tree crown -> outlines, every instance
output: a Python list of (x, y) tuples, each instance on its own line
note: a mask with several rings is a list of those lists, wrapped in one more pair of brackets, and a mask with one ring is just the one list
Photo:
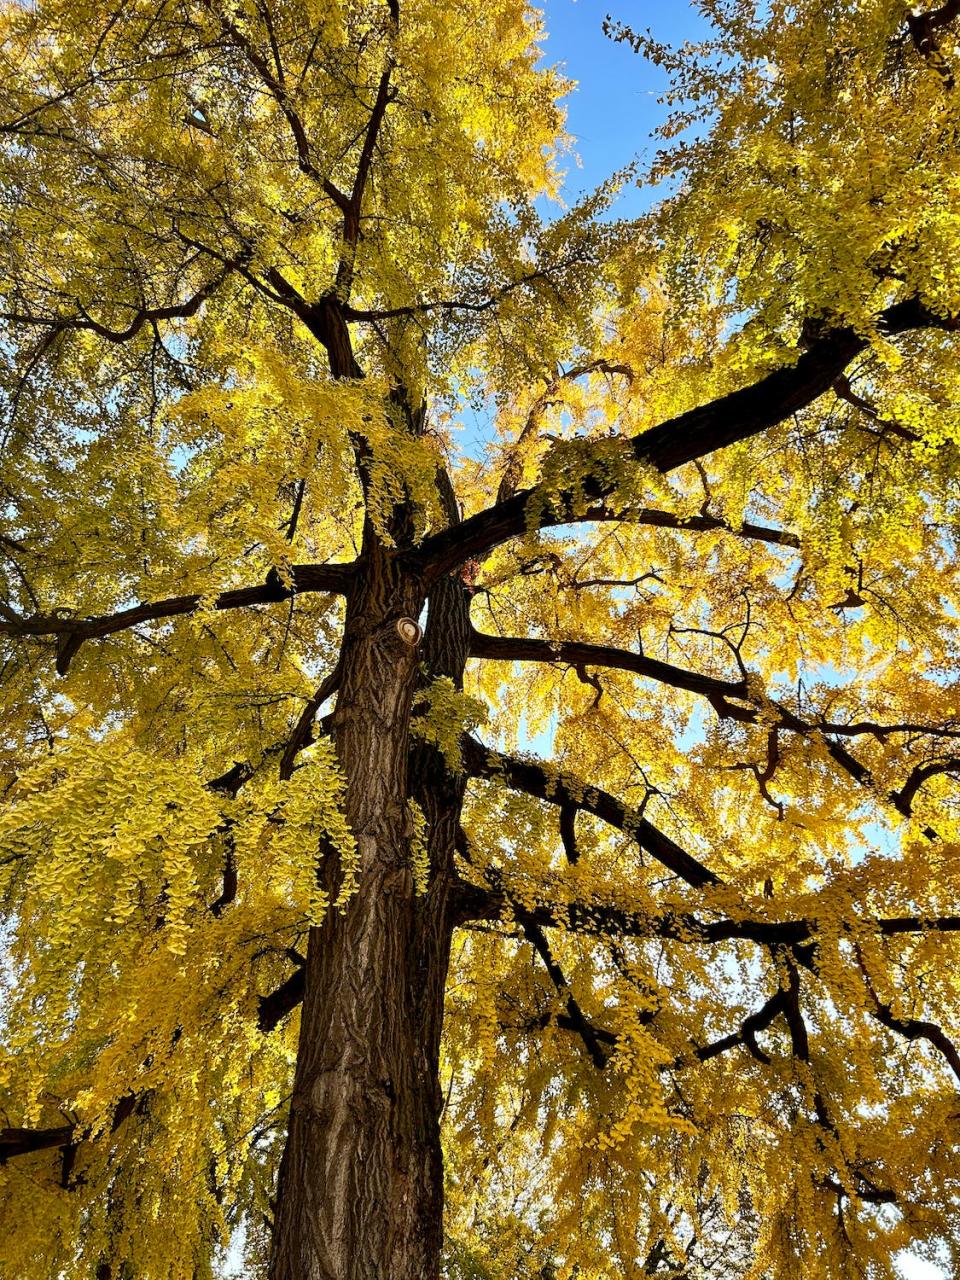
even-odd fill
[[(9, 1223), (0, 1274), (82, 1277), (121, 1254), (138, 1278), (209, 1276), (220, 1245), (243, 1223), (252, 1275), (262, 1263), (294, 1055), (304, 938), (362, 891), (363, 837), (344, 820), (345, 775), (331, 733), (345, 605), (375, 558), (411, 579), (428, 613), (410, 734), (470, 781), (457, 848), (457, 920), (444, 1052), (449, 1275), (460, 1277), (702, 1275), (891, 1277), (897, 1248), (955, 1246), (958, 1050), (948, 1031), (960, 1015), (956, 970), (960, 648), (957, 326), (960, 309), (955, 4), (910, 11), (892, 0), (705, 4), (716, 38), (675, 53), (623, 26), (610, 31), (672, 71), (676, 106), (654, 174), (674, 190), (645, 219), (614, 219), (620, 175), (570, 209), (544, 215), (563, 161), (563, 78), (540, 62), (541, 17), (523, 3), (165, 0), (104, 4), (41, 0), (0, 9), (6, 75), (1, 91), (3, 453), (0, 882), (8, 950), (0, 1060), (0, 1211)], [(465, 679), (436, 659), (450, 583), (473, 600)], [(433, 883), (425, 817), (410, 798), (409, 876), (425, 899)], [(482, 456), (458, 434), (474, 414), (486, 424)]]

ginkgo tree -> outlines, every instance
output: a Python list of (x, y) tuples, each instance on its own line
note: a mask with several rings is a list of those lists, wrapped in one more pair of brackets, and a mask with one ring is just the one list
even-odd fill
[[(607, 33), (668, 70), (673, 84), (663, 149), (647, 178), (668, 194), (642, 220), (617, 221), (614, 203), (630, 172), (558, 214), (566, 82), (542, 60), (542, 17), (521, 0), (4, 0), (0, 97), (2, 281), (0, 892), (4, 953), (0, 1031), (0, 1275), (11, 1280), (202, 1280), (242, 1241), (246, 1275), (281, 1280), (507, 1280), (657, 1276), (890, 1277), (902, 1248), (960, 1260), (960, 969), (960, 457), (960, 50), (960, 4), (869, 0), (700, 0), (712, 37), (677, 52), (611, 19)], [(482, 460), (456, 433), (479, 418), (488, 429)]]

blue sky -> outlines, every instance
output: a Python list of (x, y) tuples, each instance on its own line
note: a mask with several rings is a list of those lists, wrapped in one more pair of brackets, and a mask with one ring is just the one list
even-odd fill
[[(668, 111), (658, 100), (669, 85), (666, 74), (623, 43), (617, 43), (602, 33), (606, 15), (641, 32), (649, 30), (657, 40), (673, 45), (705, 37), (711, 28), (691, 3), (654, 4), (647, 0), (623, 0), (617, 8), (617, 0), (539, 0), (545, 19), (544, 62), (557, 68), (577, 85), (565, 100), (567, 133), (571, 136), (573, 154), (565, 158), (566, 178), (560, 194), (568, 207), (632, 161), (650, 162), (660, 145), (651, 135)], [(456, 446), (465, 456), (482, 459), (493, 434), (488, 412), (466, 403), (462, 408), (461, 433)], [(647, 211), (657, 197), (657, 191), (631, 183), (622, 190), (614, 210), (617, 217), (632, 217)], [(545, 200), (538, 207), (545, 218), (555, 217), (559, 209)]]
[[(608, 15), (642, 32), (649, 29), (655, 38), (671, 45), (705, 36), (710, 28), (691, 3), (656, 4), (645, 0), (617, 4), (615, 0), (546, 0), (544, 7), (548, 35), (545, 48), (547, 62), (561, 65), (566, 75), (579, 83), (566, 102), (568, 131), (574, 136), (582, 167), (569, 169), (563, 198), (570, 204), (581, 191), (589, 190), (637, 156), (650, 160), (658, 147), (649, 135), (666, 116), (666, 108), (657, 101), (668, 84), (665, 73), (645, 60), (624, 43), (617, 44), (602, 33), (603, 19)], [(620, 212), (633, 215), (650, 206), (652, 193), (632, 187), (623, 197)]]

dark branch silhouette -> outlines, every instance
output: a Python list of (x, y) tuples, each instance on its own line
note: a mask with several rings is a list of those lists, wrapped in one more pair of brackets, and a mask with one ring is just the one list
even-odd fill
[[(190, 613), (198, 608), (204, 597), (197, 593), (136, 605), (111, 614), (83, 617), (64, 616), (63, 612), (21, 617), (7, 606), (0, 605), (0, 634), (19, 638), (52, 636), (56, 638), (58, 674), (64, 675), (84, 641), (102, 638), (142, 624)], [(290, 581), (285, 581), (273, 570), (262, 585), (224, 590), (213, 599), (213, 607), (219, 611), (287, 601), (300, 593), (344, 593), (355, 571), (352, 565), (301, 564), (290, 567)]]
[[(776, 369), (754, 383), (644, 431), (629, 440), (633, 456), (665, 473), (720, 449), (762, 433), (810, 405), (834, 384), (851, 362), (869, 346), (867, 339), (848, 327), (829, 330), (811, 342), (793, 365)], [(409, 556), (431, 578), (450, 571), (468, 560), (481, 557), (501, 543), (534, 527), (562, 523), (578, 516), (578, 497), (570, 492), (552, 493), (542, 486), (519, 490), (505, 501), (471, 516), (457, 527), (431, 536)], [(932, 313), (914, 298), (891, 306), (879, 318), (879, 327), (889, 338), (919, 329), (957, 330), (959, 321)], [(614, 489), (609, 478), (600, 473), (582, 481), (587, 501), (600, 502)]]

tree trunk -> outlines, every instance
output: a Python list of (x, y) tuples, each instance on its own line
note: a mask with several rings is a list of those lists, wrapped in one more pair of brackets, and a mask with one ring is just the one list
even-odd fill
[(434, 863), (429, 893), (417, 895), (410, 866), (408, 792), (409, 720), (421, 654), (398, 635), (397, 619), (417, 617), (421, 603), (416, 583), (397, 581), (388, 554), (372, 546), (362, 591), (348, 601), (340, 692), (334, 720), (338, 753), (347, 778), (346, 813), (358, 841), (361, 860), (360, 887), (342, 915), (334, 912), (310, 934), (299, 1047), (287, 1142), (280, 1173), (271, 1280), (436, 1280), (439, 1274), (442, 1227), (442, 1161), (439, 1137), (439, 1048), (451, 931), (447, 904), (452, 855)]

